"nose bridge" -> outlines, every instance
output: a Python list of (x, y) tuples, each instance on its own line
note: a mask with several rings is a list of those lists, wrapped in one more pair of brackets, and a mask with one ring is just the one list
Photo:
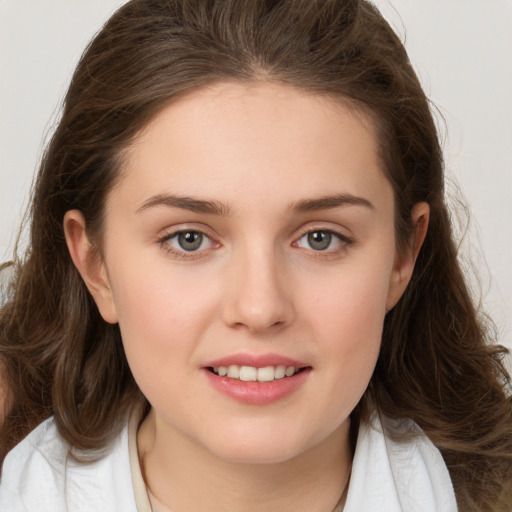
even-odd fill
[(282, 327), (290, 322), (293, 315), (293, 306), (286, 286), (283, 259), (270, 242), (251, 240), (241, 245), (235, 253), (232, 262), (232, 276), (229, 297), (225, 307), (225, 320), (229, 325), (237, 327), (245, 327), (252, 332), (261, 332), (271, 328)]

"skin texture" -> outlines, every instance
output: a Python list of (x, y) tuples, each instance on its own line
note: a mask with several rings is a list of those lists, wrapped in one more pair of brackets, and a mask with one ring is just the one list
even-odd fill
[[(350, 471), (349, 416), (368, 385), (378, 355), (385, 312), (396, 304), (408, 283), (428, 222), (428, 205), (421, 203), (411, 212), (417, 228), (409, 251), (398, 255), (395, 248), (393, 192), (381, 169), (373, 128), (364, 116), (333, 100), (310, 95), (285, 86), (262, 83), (247, 85), (225, 83), (195, 92), (164, 108), (125, 153), (123, 175), (107, 200), (102, 259), (92, 259), (81, 212), (71, 210), (64, 219), (69, 250), (106, 322), (119, 322), (126, 354), (136, 381), (154, 408), (138, 432), (138, 450), (145, 477), (153, 493), (173, 510), (333, 510)], [(210, 361), (240, 353), (254, 356), (271, 354), (300, 360), (310, 368), (301, 385), (281, 399), (266, 405), (246, 404), (212, 388), (204, 367)], [(206, 234), (198, 250), (184, 252), (175, 233), (182, 229)], [(176, 204), (176, 195), (212, 202), (218, 212), (191, 211), (191, 201)], [(324, 251), (312, 246), (307, 231), (333, 232), (330, 245)], [(307, 201), (336, 196), (345, 198), (336, 207)], [(211, 504), (211, 495), (219, 496), (218, 502)]]

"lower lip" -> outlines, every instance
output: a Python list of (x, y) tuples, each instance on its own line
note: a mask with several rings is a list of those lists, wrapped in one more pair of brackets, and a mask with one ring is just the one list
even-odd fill
[(309, 375), (311, 368), (307, 368), (292, 376), (274, 380), (270, 382), (259, 382), (255, 381), (247, 382), (226, 377), (219, 376), (206, 369), (204, 371), (210, 383), (216, 390), (229, 397), (246, 404), (262, 405), (274, 403), (290, 395), (303, 385)]

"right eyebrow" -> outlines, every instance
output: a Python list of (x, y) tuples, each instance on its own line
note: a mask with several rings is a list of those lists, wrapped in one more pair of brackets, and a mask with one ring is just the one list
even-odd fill
[(368, 199), (350, 194), (335, 194), (335, 195), (309, 199), (305, 199), (289, 206), (289, 210), (290, 210), (296, 213), (304, 213), (308, 212), (332, 209), (349, 205), (356, 206), (362, 206), (374, 210), (374, 206)]
[(164, 206), (164, 207), (185, 209), (193, 212), (209, 214), (222, 216), (226, 216), (230, 214), (230, 207), (227, 205), (218, 201), (203, 200), (189, 196), (179, 196), (171, 194), (157, 194), (144, 201), (142, 205), (135, 212), (140, 213), (152, 208)]

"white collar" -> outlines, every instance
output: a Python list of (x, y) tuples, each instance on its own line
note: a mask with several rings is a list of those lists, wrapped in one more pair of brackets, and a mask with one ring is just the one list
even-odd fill
[[(454, 493), (448, 470), (439, 451), (415, 423), (409, 420), (398, 421), (384, 420), (385, 428), (375, 413), (370, 425), (364, 423), (360, 425), (347, 497), (343, 512), (357, 512), (378, 510), (382, 512), (457, 512), (457, 507)], [(151, 506), (142, 475), (137, 452), (136, 437), (141, 414), (134, 411), (130, 416), (128, 428), (128, 440), (132, 482), (138, 512), (151, 512)], [(395, 441), (384, 433), (393, 431), (406, 439)]]
[[(441, 454), (418, 426), (410, 420), (395, 421), (386, 419), (383, 425), (375, 413), (371, 424), (361, 424), (359, 431), (353, 463), (350, 483), (344, 512), (378, 511), (387, 512), (457, 512), (457, 505), (450, 476)], [(397, 434), (396, 441), (387, 434), (392, 432)]]

